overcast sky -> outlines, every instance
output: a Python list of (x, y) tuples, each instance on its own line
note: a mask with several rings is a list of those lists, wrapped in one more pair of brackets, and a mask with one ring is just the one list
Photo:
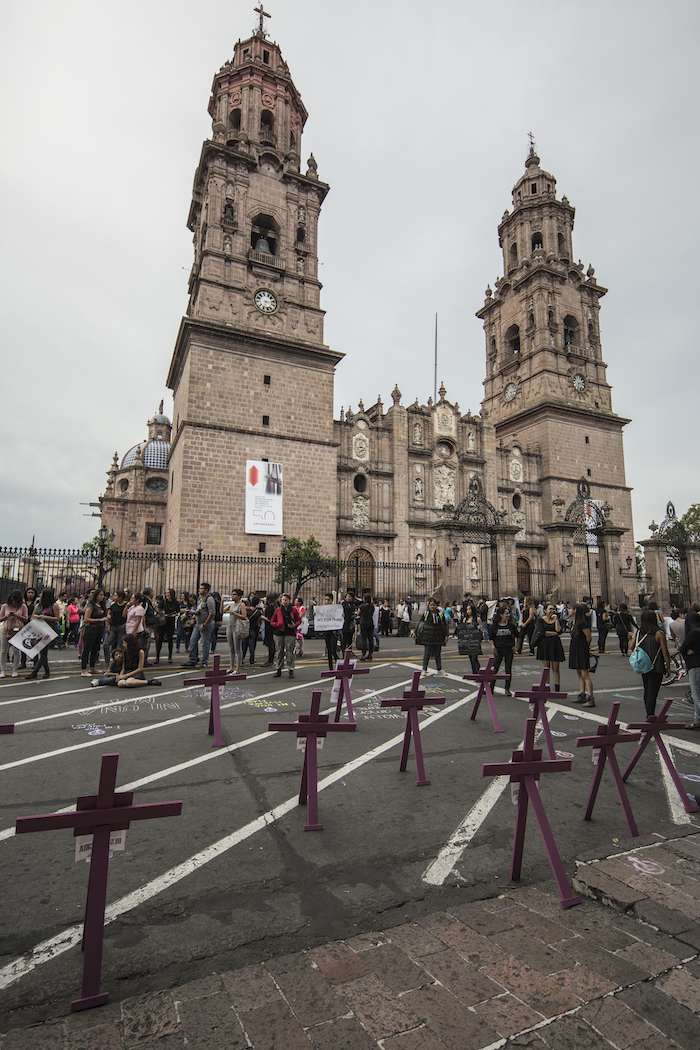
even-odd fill
[[(634, 420), (625, 433), (627, 476), (633, 495), (637, 539), (673, 498), (680, 513), (700, 497), (697, 466), (699, 374), (696, 270), (698, 229), (698, 0), (528, 0), (479, 1), (269, 0), (270, 35), (279, 42), (310, 115), (302, 143), (303, 161), (313, 149), (321, 178), (332, 185), (322, 213), (319, 239), (327, 342), (347, 355), (336, 376), (336, 406), (385, 400), (397, 381), (406, 403), (432, 394), (433, 312), (440, 318), (440, 372), (451, 399), (478, 412), (484, 371), (483, 333), (474, 312), (501, 269), (496, 227), (523, 168), (529, 128), (534, 131), (541, 160), (577, 209), (573, 251), (610, 291), (602, 302), (601, 331), (615, 411)], [(1, 543), (78, 544), (97, 530), (79, 502), (97, 499), (112, 455), (137, 442), (165, 389), (165, 379), (186, 293), (193, 248), (186, 221), (195, 166), (211, 125), (206, 109), (213, 74), (252, 29), (254, 0), (122, 0), (16, 0), (4, 7), (0, 62), (2, 97), (2, 410), (0, 414)]]

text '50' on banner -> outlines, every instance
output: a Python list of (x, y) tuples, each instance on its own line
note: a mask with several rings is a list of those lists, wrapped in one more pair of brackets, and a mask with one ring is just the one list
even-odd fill
[(283, 464), (261, 461), (246, 461), (245, 490), (245, 534), (274, 535), (283, 535)]

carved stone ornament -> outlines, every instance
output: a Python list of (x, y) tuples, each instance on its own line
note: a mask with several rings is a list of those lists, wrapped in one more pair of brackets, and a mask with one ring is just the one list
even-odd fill
[(526, 534), (526, 516), (524, 511), (514, 511), (512, 515), (512, 522), (514, 526), (517, 526), (519, 530), (515, 537), (517, 541), (524, 539)]
[(446, 506), (454, 506), (455, 502), (455, 472), (449, 467), (443, 464), (434, 471), (434, 503), (438, 508), (442, 508)]
[(474, 451), (476, 448), (476, 440), (474, 432), (470, 430), (467, 435), (467, 449), (470, 451)]
[(523, 477), (523, 468), (521, 460), (514, 450), (511, 457), (510, 464), (510, 479), (516, 482), (520, 482)]
[(413, 426), (412, 437), (413, 435), (413, 444), (417, 446), (423, 446), (423, 429), (421, 423), (415, 423)]
[(414, 485), (414, 497), (416, 501), (424, 501), (424, 483), (422, 478), (419, 476), (415, 478)]
[(370, 448), (368, 436), (361, 432), (354, 435), (352, 445), (353, 458), (361, 461), (365, 461), (369, 459), (369, 452)]
[(476, 556), (472, 556), (470, 562), (470, 577), (473, 581), (479, 579), (479, 572), (478, 561)]
[(353, 498), (352, 509), (352, 524), (354, 529), (368, 529), (370, 524), (369, 517), (369, 499), (364, 496), (358, 495)]

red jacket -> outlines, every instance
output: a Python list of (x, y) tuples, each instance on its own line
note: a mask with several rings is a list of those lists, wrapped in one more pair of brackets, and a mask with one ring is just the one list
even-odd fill
[[(285, 623), (281, 607), (278, 606), (275, 610), (270, 621), (272, 629), (275, 633), (285, 635)], [(291, 616), (294, 626), (294, 634), (296, 634), (296, 629), (301, 625), (301, 618), (296, 606), (290, 605)]]

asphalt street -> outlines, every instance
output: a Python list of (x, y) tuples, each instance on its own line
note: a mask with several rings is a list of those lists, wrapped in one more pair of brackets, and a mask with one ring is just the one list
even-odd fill
[[(88, 864), (75, 862), (75, 841), (70, 830), (14, 836), (15, 817), (64, 809), (96, 789), (101, 754), (120, 754), (118, 787), (133, 789), (137, 803), (182, 799), (182, 817), (131, 825), (124, 852), (114, 853), (110, 866), (103, 984), (117, 999), (361, 932), (462, 899), (491, 895), (508, 884), (515, 811), (508, 782), (482, 778), (481, 763), (506, 760), (522, 738), (528, 703), (496, 694), (503, 734), (494, 734), (484, 703), (475, 722), (469, 719), (476, 687), (460, 678), (467, 669), (451, 640), (441, 673), (423, 680), (428, 693), (447, 698), (444, 707), (427, 707), (420, 718), (429, 787), (416, 787), (413, 755), (406, 773), (398, 772), (405, 715), (379, 706), (382, 698), (401, 695), (423, 653), (410, 640), (386, 639), (367, 676), (354, 680), (357, 732), (330, 735), (319, 755), (321, 833), (304, 833), (305, 811), (295, 804), (303, 756), (292, 733), (268, 734), (267, 722), (291, 720), (309, 708), (312, 687), (323, 690), (322, 710), (330, 705), (331, 683), (318, 677), (325, 667), (318, 642), (310, 642), (293, 681), (256, 665), (246, 680), (225, 686), (221, 700), (225, 749), (212, 750), (207, 732), (208, 692), (181, 684), (189, 672), (174, 664), (157, 668), (163, 686), (138, 693), (89, 686), (70, 657), (57, 654), (49, 681), (0, 681), (0, 722), (15, 722), (15, 735), (0, 737), (0, 862), (3, 918), (0, 945), (0, 1031), (62, 1012), (80, 984), (79, 946)], [(602, 657), (595, 681), (598, 707), (590, 711), (563, 700), (549, 712), (557, 748), (573, 758), (573, 771), (542, 778), (542, 796), (567, 869), (578, 859), (631, 841), (610, 780), (605, 779), (592, 823), (582, 819), (592, 772), (590, 749), (576, 751), (576, 737), (591, 733), (618, 699), (623, 722), (643, 718), (640, 682), (623, 657), (612, 652)], [(642, 836), (689, 819), (663, 776), (656, 754), (650, 748), (630, 780), (630, 797)], [(700, 790), (700, 739), (681, 729), (670, 734), (671, 751), (689, 792)], [(549, 878), (547, 859), (533, 822), (527, 835), (523, 884)], [(526, 688), (539, 677), (540, 665), (525, 655), (516, 660), (513, 688)], [(673, 719), (686, 722), (691, 712), (680, 700), (687, 687), (675, 684), (662, 692), (676, 698)], [(562, 688), (576, 694), (575, 674), (563, 668)]]

